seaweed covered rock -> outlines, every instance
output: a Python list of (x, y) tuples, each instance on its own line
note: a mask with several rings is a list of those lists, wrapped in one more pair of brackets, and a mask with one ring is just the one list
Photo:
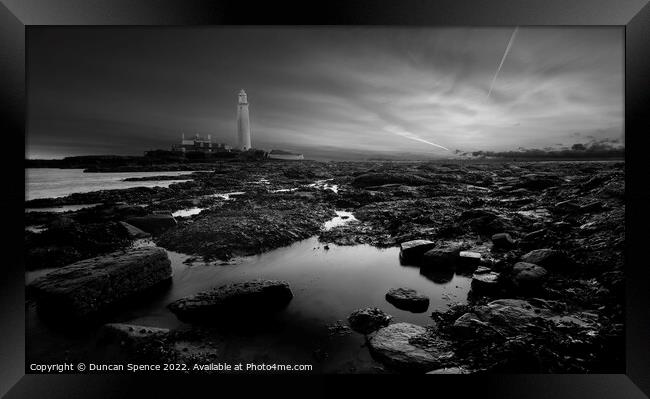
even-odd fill
[(393, 317), (380, 310), (382, 309), (369, 307), (368, 308), (364, 308), (353, 311), (348, 318), (349, 326), (355, 331), (364, 334), (368, 334), (380, 328), (388, 325)]
[(425, 372), (443, 367), (453, 358), (454, 353), (450, 342), (442, 338), (428, 334), (426, 328), (408, 323), (396, 323), (383, 328), (372, 334), (368, 340), (368, 344), (371, 354), (379, 361), (390, 367), (400, 371), (413, 372)]
[(152, 234), (158, 234), (176, 225), (177, 223), (174, 217), (170, 214), (154, 214), (150, 215), (133, 217), (126, 220), (127, 223), (136, 227), (139, 229)]
[(274, 280), (253, 280), (246, 282), (227, 284), (220, 287), (183, 298), (169, 304), (168, 308), (181, 320), (205, 322), (211, 322), (222, 316), (241, 316), (243, 312), (250, 312), (261, 313), (280, 310), (286, 306), (293, 298), (293, 294), (288, 283), (284, 281)]
[(82, 317), (101, 311), (121, 301), (155, 286), (170, 279), (172, 275), (171, 263), (164, 249), (155, 247), (145, 247), (115, 253), (85, 260), (63, 267), (35, 280), (28, 286), (28, 290), (34, 295), (41, 310), (58, 315)]
[(541, 249), (537, 249), (524, 254), (521, 258), (521, 262), (531, 263), (549, 269), (560, 269), (569, 267), (570, 263), (568, 257), (561, 251), (545, 248)]

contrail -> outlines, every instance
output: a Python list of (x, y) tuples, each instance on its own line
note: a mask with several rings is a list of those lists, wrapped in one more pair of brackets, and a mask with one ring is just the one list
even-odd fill
[(518, 25), (514, 30), (509, 40), (506, 48), (499, 65), (493, 78), (491, 83), (487, 97), (488, 98), (489, 98), (495, 82), (500, 71), (508, 54), (510, 50), (515, 37), (518, 30)]
[(386, 129), (388, 130), (395, 134), (412, 140), (417, 141), (441, 148), (445, 150), (450, 151), (449, 149), (445, 147), (423, 139), (412, 133), (397, 129), (393, 127), (390, 127)]

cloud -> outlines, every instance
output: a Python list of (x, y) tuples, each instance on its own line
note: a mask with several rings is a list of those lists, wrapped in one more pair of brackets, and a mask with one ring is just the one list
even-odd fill
[(104, 151), (137, 154), (154, 146), (169, 147), (184, 132), (210, 134), (218, 141), (234, 143), (236, 94), (243, 86), (249, 93), (253, 144), (262, 147), (336, 148), (359, 152), (372, 151), (424, 153), (447, 152), (425, 144), (468, 151), (503, 151), (521, 146), (541, 148), (558, 143), (570, 145), (587, 137), (621, 139), (623, 134), (623, 35), (619, 28), (520, 28), (487, 101), (486, 96), (513, 28), (381, 28), (375, 27), (150, 29), (40, 28), (29, 30), (28, 151), (46, 153), (55, 141), (75, 144), (55, 147), (63, 154)]

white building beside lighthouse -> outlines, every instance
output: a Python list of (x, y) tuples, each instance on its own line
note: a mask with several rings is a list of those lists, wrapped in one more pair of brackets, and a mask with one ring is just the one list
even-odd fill
[(247, 95), (243, 89), (241, 89), (238, 96), (237, 121), (237, 148), (245, 152), (251, 148), (251, 143), (250, 122)]

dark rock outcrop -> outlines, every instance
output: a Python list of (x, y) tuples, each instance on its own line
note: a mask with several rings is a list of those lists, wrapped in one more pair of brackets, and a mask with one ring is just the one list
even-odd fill
[(176, 225), (177, 223), (174, 217), (170, 214), (154, 214), (150, 215), (130, 218), (126, 220), (127, 223), (136, 227), (148, 233), (154, 234), (158, 234)]
[(369, 307), (356, 310), (349, 315), (348, 321), (352, 329), (357, 332), (364, 334), (368, 334), (380, 328), (388, 325), (392, 317), (378, 308), (373, 308)]
[(46, 311), (68, 316), (83, 317), (103, 310), (135, 294), (139, 293), (170, 279), (172, 275), (171, 263), (164, 248), (146, 247), (111, 254), (81, 261), (54, 271), (32, 282), (27, 288), (34, 295), (40, 308)]
[(570, 264), (568, 257), (563, 252), (556, 250), (545, 248), (543, 249), (537, 249), (524, 254), (521, 258), (522, 262), (530, 263), (541, 266), (550, 270), (568, 268)]
[(287, 282), (275, 280), (253, 280), (245, 282), (229, 284), (180, 299), (167, 306), (180, 320), (207, 322), (216, 321), (219, 317), (228, 316), (240, 316), (246, 312), (261, 313), (280, 310), (285, 307), (294, 296)]
[(522, 262), (518, 262), (513, 266), (511, 281), (515, 287), (524, 291), (533, 291), (539, 289), (542, 283), (545, 279), (547, 275), (547, 271), (543, 267), (530, 263)]
[(425, 178), (415, 175), (392, 173), (366, 173), (353, 178), (352, 185), (356, 187), (362, 187), (379, 186), (389, 184), (398, 184), (414, 186), (430, 184), (432, 182)]
[(131, 239), (139, 239), (151, 237), (151, 234), (148, 233), (128, 223), (124, 222), (120, 222), (121, 225), (126, 229), (127, 233)]

